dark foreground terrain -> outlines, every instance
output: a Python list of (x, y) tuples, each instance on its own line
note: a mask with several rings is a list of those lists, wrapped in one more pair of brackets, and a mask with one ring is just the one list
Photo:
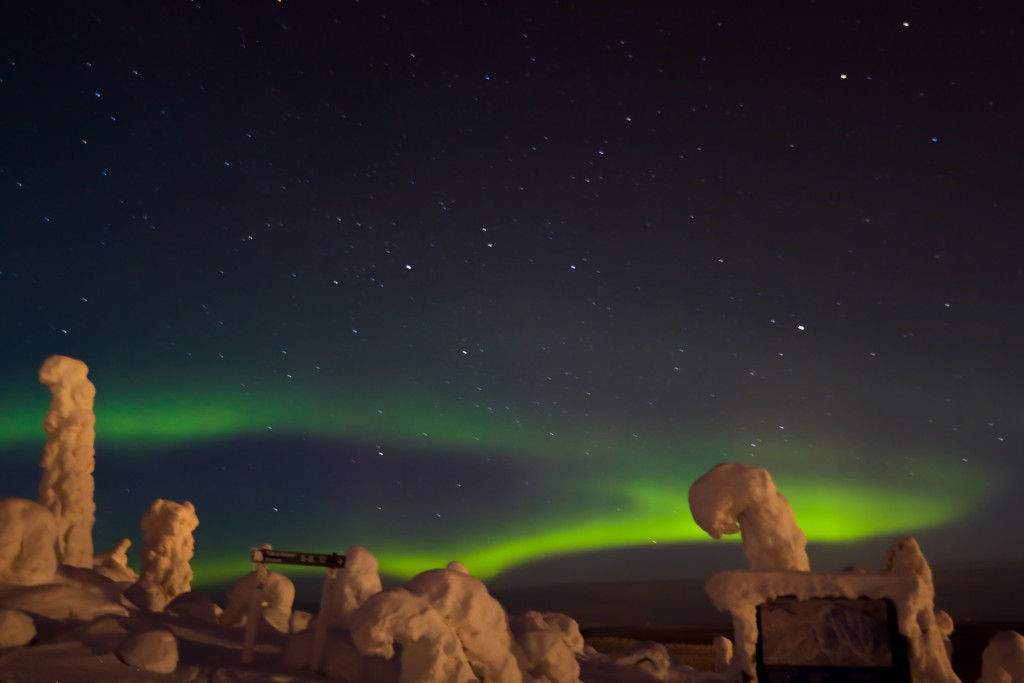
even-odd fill
[[(680, 644), (709, 646), (716, 636), (721, 635), (732, 638), (731, 627), (715, 624), (702, 626), (673, 628), (657, 627), (615, 627), (611, 626), (585, 627), (581, 629), (588, 643), (598, 642), (606, 646), (597, 648), (609, 655), (615, 652), (605, 652), (610, 648), (607, 644), (617, 640), (632, 642), (645, 641), (659, 642), (667, 645)], [(980, 675), (982, 653), (993, 634), (1003, 630), (1011, 630), (1024, 633), (1024, 622), (965, 622), (956, 624), (956, 629), (952, 637), (954, 670), (964, 683), (973, 683)], [(701, 667), (704, 658), (687, 664)], [(624, 644), (621, 649), (629, 649)]]

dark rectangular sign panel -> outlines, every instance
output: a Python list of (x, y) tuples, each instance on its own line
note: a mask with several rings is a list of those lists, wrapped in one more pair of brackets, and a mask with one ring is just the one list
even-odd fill
[(780, 599), (769, 601), (758, 608), (758, 632), (757, 657), (758, 679), (761, 683), (905, 683), (910, 681), (906, 640), (899, 632), (893, 603), (888, 600), (817, 598), (808, 600)]
[(327, 554), (272, 550), (256, 548), (252, 550), (252, 562), (267, 564), (282, 564), (308, 566), (315, 566), (329, 568), (343, 568), (345, 564), (345, 557), (336, 553)]

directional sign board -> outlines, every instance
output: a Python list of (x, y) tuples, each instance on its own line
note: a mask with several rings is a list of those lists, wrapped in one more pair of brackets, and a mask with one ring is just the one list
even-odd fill
[(253, 548), (251, 558), (253, 563), (268, 564), (281, 564), (311, 566), (330, 568), (343, 568), (345, 564), (345, 556), (335, 553), (327, 554), (285, 551), (272, 550), (261, 548)]

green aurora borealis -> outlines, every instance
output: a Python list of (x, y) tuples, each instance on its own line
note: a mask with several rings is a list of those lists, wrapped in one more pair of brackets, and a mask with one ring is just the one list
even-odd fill
[[(451, 453), (456, 465), (451, 477), (458, 478), (458, 462), (482, 456), (526, 465), (556, 458), (574, 474), (557, 485), (563, 500), (550, 511), (535, 508), (480, 510), (477, 519), (463, 519), (441, 534), (408, 534), (399, 520), (371, 524), (361, 530), (385, 573), (403, 578), (457, 558), (484, 579), (539, 559), (590, 551), (709, 540), (691, 520), (686, 500), (687, 484), (718, 461), (770, 462), (781, 491), (789, 498), (808, 537), (816, 542), (837, 543), (922, 531), (955, 521), (967, 513), (989, 487), (976, 470), (941, 466), (920, 457), (914, 483), (898, 485), (851, 466), (838, 480), (834, 464), (826, 474), (816, 470), (811, 452), (847, 452), (855, 463), (858, 450), (849, 444), (825, 443), (813, 448), (790, 444), (784, 438), (758, 444), (756, 457), (736, 439), (714, 434), (656, 434), (652, 437), (595, 435), (577, 426), (563, 427), (558, 435), (503, 420), (449, 407), (443, 410), (408, 396), (345, 403), (317, 395), (306, 406), (293, 396), (280, 406), (261, 400), (262, 411), (254, 411), (246, 401), (203, 394), (186, 399), (184, 390), (170, 390), (159, 398), (99, 392), (97, 405), (98, 489), (105, 485), (105, 448), (119, 453), (114, 458), (161, 459), (206, 441), (212, 447), (230, 439), (265, 436), (269, 425), (276, 434), (313, 436), (344, 443), (416, 452), (426, 447)], [(199, 549), (194, 565), (197, 584), (229, 580), (244, 571), (246, 547), (264, 542), (257, 531), (229, 520), (235, 548), (203, 548), (202, 535), (226, 519), (206, 519), (200, 506)], [(46, 401), (5, 411), (0, 426), (3, 446), (25, 452), (42, 445), (40, 424)], [(310, 509), (302, 523), (325, 540), (336, 533)], [(593, 471), (587, 462), (597, 455), (602, 463), (626, 463)], [(274, 545), (288, 547), (287, 536)]]

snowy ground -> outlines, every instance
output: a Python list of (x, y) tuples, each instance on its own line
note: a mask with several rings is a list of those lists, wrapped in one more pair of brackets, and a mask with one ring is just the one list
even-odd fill
[[(132, 621), (136, 627), (172, 629), (178, 639), (181, 660), (176, 673), (168, 675), (149, 673), (124, 664), (112, 651), (113, 642), (102, 643), (102, 638), (82, 639), (86, 622), (75, 620), (54, 620), (38, 617), (39, 634), (34, 645), (20, 648), (0, 648), (0, 683), (19, 683), (138, 683), (142, 681), (180, 681), (276, 683), (323, 682), (325, 678), (307, 671), (298, 671), (276, 665), (286, 637), (264, 632), (255, 662), (248, 667), (240, 663), (243, 629), (221, 627), (198, 620), (164, 615), (136, 615)], [(699, 628), (655, 629), (639, 626), (633, 628), (601, 629), (598, 635), (586, 637), (587, 646), (612, 659), (622, 656), (642, 642), (653, 639), (662, 640), (674, 661), (699, 668), (711, 668), (710, 631)], [(994, 632), (1007, 629), (1024, 630), (1024, 623), (986, 623), (960, 623), (953, 636), (955, 668), (963, 681), (975, 681), (980, 673), (981, 652)], [(626, 666), (616, 666), (597, 655), (581, 661), (581, 679), (589, 683), (650, 683), (655, 677)]]
[[(398, 653), (390, 662), (379, 657), (379, 666), (352, 666), (350, 678), (346, 672), (346, 657), (352, 657), (350, 641), (340, 630), (328, 639), (324, 668), (328, 677), (295, 666), (295, 655), (309, 652), (293, 644), (300, 639), (311, 642), (312, 631), (284, 634), (262, 621), (258, 632), (252, 664), (242, 664), (245, 627), (221, 625), (213, 611), (203, 611), (214, 604), (197, 596), (178, 611), (192, 614), (177, 613), (173, 604), (164, 613), (138, 609), (108, 589), (99, 577), (85, 581), (85, 573), (77, 571), (54, 584), (32, 587), (0, 586), (0, 610), (28, 615), (36, 633), (25, 646), (0, 648), (0, 683), (137, 683), (141, 681), (220, 682), (236, 681), (285, 683), (331, 679), (359, 683), (382, 683), (399, 680)], [(600, 636), (584, 646), (581, 638), (572, 646), (574, 623), (567, 619), (571, 656), (579, 663), (579, 676), (568, 669), (551, 673), (553, 681), (579, 680), (594, 683), (639, 683), (660, 680), (682, 682), (716, 680), (715, 675), (693, 669), (688, 665), (711, 666), (710, 645), (660, 645), (635, 639)], [(169, 663), (160, 651), (159, 643), (145, 645), (132, 665), (125, 646), (138, 634), (172, 634), (177, 658)], [(0, 618), (0, 644), (31, 635)], [(468, 611), (480, 622), (479, 608)]]
[[(178, 641), (180, 660), (174, 674), (157, 674), (127, 665), (116, 656), (114, 639), (101, 637), (82, 638), (90, 624), (70, 621), (50, 623), (32, 646), (0, 650), (0, 680), (4, 683), (41, 683), (55, 681), (63, 683), (138, 683), (142, 681), (205, 681), (226, 683), (232, 681), (259, 683), (323, 682), (326, 678), (312, 672), (293, 669), (281, 666), (285, 637), (264, 633), (252, 665), (241, 664), (242, 629), (233, 629), (186, 619), (152, 615), (147, 619), (136, 621), (126, 627), (133, 628), (144, 622), (150, 627), (171, 630)], [(616, 659), (643, 645), (641, 641), (625, 638), (595, 638), (588, 655), (581, 659), (580, 680), (595, 683), (647, 683), (657, 679), (648, 672), (646, 663), (632, 664), (616, 663)], [(665, 647), (675, 663), (675, 671), (660, 680), (690, 680), (681, 663), (710, 665), (710, 646), (669, 644)], [(107, 617), (92, 625), (93, 629), (120, 631), (125, 618)]]

